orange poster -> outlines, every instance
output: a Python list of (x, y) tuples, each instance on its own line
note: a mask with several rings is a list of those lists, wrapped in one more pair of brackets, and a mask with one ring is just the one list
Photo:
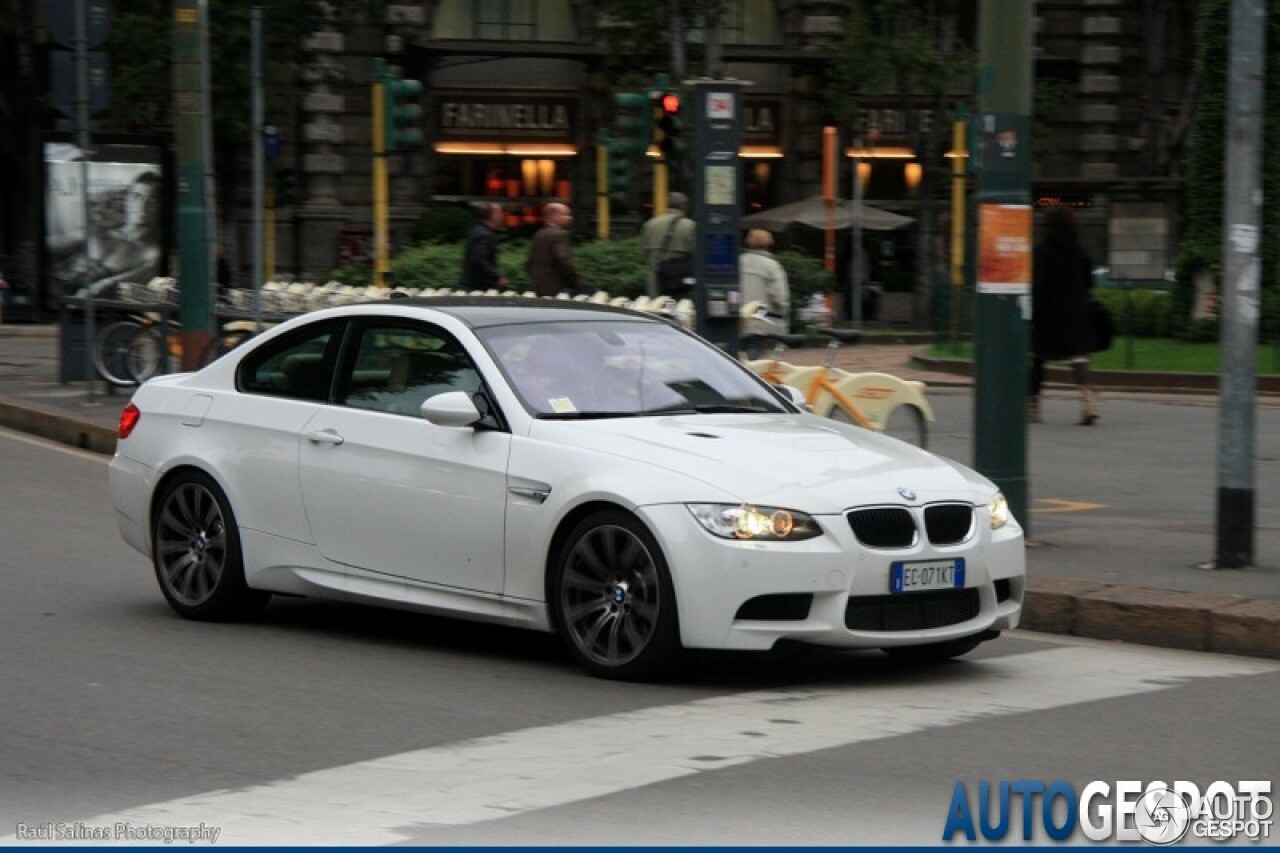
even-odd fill
[(978, 288), (979, 293), (1006, 294), (1023, 294), (1029, 292), (1032, 272), (1032, 208), (1028, 205), (982, 204), (979, 213)]

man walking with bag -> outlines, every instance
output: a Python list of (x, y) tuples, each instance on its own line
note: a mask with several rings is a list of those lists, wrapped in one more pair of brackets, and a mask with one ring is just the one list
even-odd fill
[(661, 295), (684, 295), (679, 293), (680, 283), (672, 284), (664, 289), (660, 272), (665, 272), (668, 279), (684, 277), (678, 264), (670, 264), (665, 271), (659, 270), (665, 261), (687, 261), (687, 274), (692, 275), (692, 259), (695, 246), (695, 222), (687, 216), (689, 202), (687, 196), (679, 192), (672, 192), (668, 197), (668, 208), (666, 212), (648, 220), (642, 228), (641, 241), (642, 258), (649, 270), (646, 293), (651, 299)]

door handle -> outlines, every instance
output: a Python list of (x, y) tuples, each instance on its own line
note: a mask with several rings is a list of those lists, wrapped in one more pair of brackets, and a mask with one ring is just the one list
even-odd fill
[(330, 429), (308, 432), (305, 437), (314, 444), (325, 444), (337, 446), (343, 444), (345, 440), (340, 434)]

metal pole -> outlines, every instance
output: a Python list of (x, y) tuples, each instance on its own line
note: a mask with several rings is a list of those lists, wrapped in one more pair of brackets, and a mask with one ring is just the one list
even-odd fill
[(610, 216), (610, 201), (608, 193), (609, 163), (609, 155), (605, 130), (599, 129), (596, 151), (596, 188), (597, 210), (597, 239), (609, 240), (611, 227)]
[(387, 78), (385, 60), (378, 58), (375, 62), (375, 77), (373, 85), (373, 125), (372, 130), (373, 152), (373, 213), (375, 256), (373, 281), (375, 286), (387, 286), (386, 275), (390, 268), (389, 257), (389, 237), (388, 206), (389, 202), (386, 124), (386, 92)]
[(949, 337), (954, 352), (959, 352), (961, 303), (965, 278), (965, 251), (966, 211), (965, 184), (968, 155), (967, 146), (967, 119), (958, 119), (953, 123), (952, 156), (952, 189), (950, 254), (950, 314)]
[(979, 113), (981, 124), (979, 187), (979, 277), (976, 301), (975, 351), (974, 466), (1001, 488), (1015, 517), (1030, 534), (1026, 415), (1028, 332), (1024, 306), (1030, 297), (1030, 141), (1032, 4), (979, 0)]
[[(85, 269), (93, 269), (98, 247), (91, 234), (89, 186), (91, 135), (89, 120), (89, 92), (87, 14), (87, 0), (76, 0), (74, 11), (75, 19), (74, 51), (76, 72), (75, 124), (76, 144), (80, 151), (80, 189), (83, 229)], [(96, 393), (95, 372), (92, 361), (95, 327), (93, 280), (86, 279), (84, 313), (84, 373), (88, 383), (88, 397), (93, 402)]]
[(1233, 0), (1231, 10), (1226, 170), (1224, 210), (1222, 360), (1217, 511), (1216, 568), (1243, 568), (1252, 564), (1254, 553), (1255, 505), (1254, 498), (1255, 412), (1257, 339), (1260, 300), (1261, 257), (1259, 251), (1262, 220), (1261, 154), (1263, 133), (1263, 81), (1265, 67), (1266, 3), (1261, 0)]
[(863, 198), (861, 175), (861, 152), (862, 140), (854, 140), (855, 155), (852, 162), (852, 183), (851, 194), (853, 202), (851, 237), (852, 242), (850, 260), (850, 310), (849, 314), (853, 328), (862, 328), (862, 269), (863, 263), (862, 240)]
[[(263, 12), (262, 7), (253, 7), (251, 11), (251, 56), (253, 83), (252, 96), (252, 111), (253, 207), (253, 255), (252, 272), (255, 294), (259, 294), (263, 276), (265, 245), (264, 200), (265, 177), (264, 158), (264, 106), (262, 48), (262, 32)], [(262, 331), (262, 311), (260, 300), (255, 298), (254, 309), (254, 322), (256, 331)]]
[(173, 26), (173, 67), (174, 113), (178, 168), (176, 217), (184, 368), (195, 369), (208, 338), (210, 319), (210, 279), (208, 194), (210, 190), (209, 172), (205, 164), (209, 154), (207, 74), (201, 65), (207, 58), (206, 0), (175, 0)]
[(390, 227), (387, 207), (389, 203), (389, 192), (387, 184), (387, 61), (375, 58), (374, 63), (374, 283), (376, 287), (387, 287), (387, 274), (390, 269)]
[[(206, 270), (205, 283), (201, 296), (204, 307), (202, 324), (196, 319), (191, 328), (202, 342), (207, 342), (209, 333), (214, 327), (214, 292), (216, 288), (216, 261), (218, 241), (218, 227), (213, 134), (210, 34), (208, 0), (200, 0), (199, 56), (201, 85), (200, 108), (203, 118), (201, 129), (201, 141), (204, 172), (205, 208), (206, 221), (204, 266)], [(192, 356), (184, 355), (185, 367), (189, 369), (198, 367), (200, 354), (203, 350), (203, 343)], [(184, 327), (188, 319), (184, 316)]]

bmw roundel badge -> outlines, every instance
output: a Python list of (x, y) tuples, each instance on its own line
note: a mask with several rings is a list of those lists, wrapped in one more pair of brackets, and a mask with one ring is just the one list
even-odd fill
[(900, 496), (906, 500), (911, 501), (916, 500), (917, 496), (913, 490), (903, 487), (899, 487), (897, 490)]

